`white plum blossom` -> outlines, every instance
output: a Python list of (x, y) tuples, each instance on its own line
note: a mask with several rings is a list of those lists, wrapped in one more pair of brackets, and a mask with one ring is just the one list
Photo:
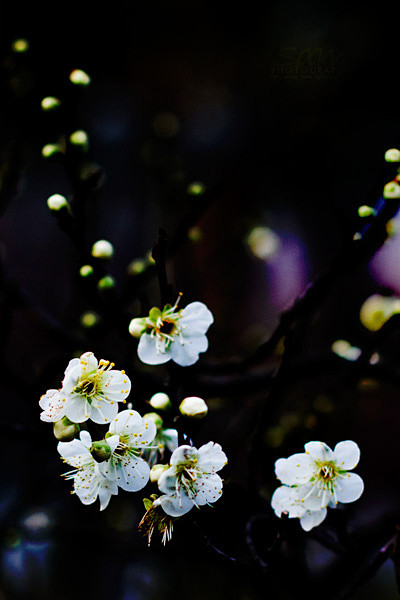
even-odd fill
[(274, 492), (271, 501), (272, 508), (279, 518), (283, 512), (288, 514), (289, 518), (299, 518), (302, 528), (307, 531), (321, 523), (327, 515), (327, 507), (334, 507), (339, 503), (349, 503), (359, 499), (364, 489), (363, 480), (357, 474), (348, 472), (357, 466), (360, 456), (360, 451), (358, 446), (355, 442), (348, 440), (337, 444), (333, 451), (323, 442), (310, 442), (305, 445), (305, 453), (294, 454), (287, 459), (282, 458), (277, 460), (275, 464), (276, 477), (284, 484)]
[(65, 415), (65, 403), (62, 399), (59, 390), (55, 389), (47, 390), (46, 394), (42, 395), (39, 402), (39, 406), (44, 410), (40, 415), (41, 420), (48, 422), (56, 422), (62, 419)]
[[(111, 495), (118, 495), (118, 487), (115, 481), (105, 477), (99, 470), (100, 463), (96, 462), (91, 453), (92, 441), (90, 434), (86, 431), (81, 431), (80, 435), (80, 439), (76, 439), (70, 442), (59, 442), (58, 447), (58, 451), (65, 462), (75, 468), (63, 476), (67, 479), (73, 479), (74, 484), (74, 488), (73, 492), (78, 496), (82, 503), (86, 505), (94, 503), (98, 496), (100, 501), (100, 510), (104, 510), (108, 505)], [(118, 444), (118, 439), (108, 441), (111, 449)]]
[(65, 403), (65, 414), (72, 422), (80, 423), (90, 419), (96, 423), (101, 424), (108, 423), (117, 416), (118, 408), (118, 402), (124, 402), (130, 392), (131, 384), (129, 377), (123, 371), (113, 370), (114, 363), (102, 359), (98, 361), (92, 352), (86, 352), (79, 358), (72, 359), (67, 367), (60, 392), (61, 401)]
[(210, 442), (197, 449), (191, 446), (183, 445), (177, 448), (173, 453), (170, 460), (170, 467), (159, 476), (158, 486), (163, 495), (155, 500), (154, 506), (160, 506), (165, 513), (173, 517), (179, 517), (191, 510), (194, 506), (198, 507), (214, 502), (219, 499), (222, 493), (222, 479), (216, 472), (223, 468), (227, 463), (227, 458), (220, 445), (214, 442)]
[(147, 364), (154, 365), (166, 363), (171, 359), (180, 366), (189, 366), (195, 363), (199, 358), (199, 353), (207, 351), (208, 341), (206, 335), (207, 330), (213, 322), (213, 316), (209, 309), (201, 302), (192, 302), (183, 309), (177, 309), (180, 296), (174, 306), (166, 305), (162, 311), (157, 308), (151, 309), (149, 316), (140, 320), (142, 325), (139, 333), (134, 334), (140, 336), (137, 352), (141, 361)]
[(137, 491), (143, 488), (149, 480), (150, 466), (141, 456), (142, 452), (149, 446), (156, 436), (157, 430), (155, 423), (150, 419), (142, 418), (138, 412), (133, 410), (125, 410), (120, 412), (116, 418), (110, 423), (109, 431), (106, 435), (105, 440), (109, 445), (112, 441), (112, 449), (110, 459), (99, 464), (99, 469), (103, 476), (110, 480), (115, 481), (119, 487), (127, 491)]

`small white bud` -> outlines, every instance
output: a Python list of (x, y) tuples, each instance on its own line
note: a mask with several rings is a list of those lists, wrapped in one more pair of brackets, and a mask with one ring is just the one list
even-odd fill
[(153, 483), (158, 482), (159, 478), (164, 471), (169, 468), (168, 465), (159, 464), (155, 464), (151, 469), (149, 475), (150, 481)]
[(89, 138), (87, 133), (83, 130), (76, 130), (69, 136), (69, 140), (72, 145), (79, 146), (84, 149), (87, 149), (89, 145)]
[(47, 201), (48, 208), (53, 211), (57, 211), (65, 207), (69, 209), (69, 205), (68, 200), (62, 195), (58, 194), (54, 194), (48, 198)]
[(184, 415), (189, 417), (196, 418), (202, 418), (206, 416), (208, 412), (208, 407), (206, 403), (202, 398), (196, 397), (186, 397), (181, 403), (179, 407), (180, 412)]
[(400, 162), (400, 150), (393, 148), (388, 150), (387, 150), (385, 154), (385, 160), (388, 162)]
[(59, 107), (61, 103), (59, 99), (55, 97), (51, 96), (46, 96), (48, 97), (43, 98), (41, 102), (41, 106), (42, 110), (46, 111), (50, 111), (55, 109)]
[(391, 199), (395, 199), (400, 198), (400, 186), (397, 182), (393, 181), (391, 181), (384, 186), (383, 193), (383, 197), (386, 198)]
[(80, 69), (76, 69), (71, 72), (69, 77), (70, 81), (76, 85), (85, 86), (89, 85), (91, 81), (90, 77), (87, 73)]
[(154, 409), (161, 410), (168, 410), (171, 406), (171, 402), (169, 397), (166, 393), (160, 392), (159, 392), (155, 394), (150, 398), (149, 403)]
[(46, 144), (46, 145), (42, 147), (41, 153), (44, 158), (48, 158), (54, 155), (62, 152), (61, 147), (57, 144)]
[[(132, 319), (129, 325), (129, 332), (132, 336), (137, 338), (140, 337), (147, 327), (145, 318), (135, 318), (133, 319)], [(152, 406), (155, 408), (157, 407)]]
[(114, 251), (113, 245), (109, 241), (105, 240), (99, 240), (93, 244), (91, 252), (92, 256), (97, 258), (108, 259), (112, 258)]

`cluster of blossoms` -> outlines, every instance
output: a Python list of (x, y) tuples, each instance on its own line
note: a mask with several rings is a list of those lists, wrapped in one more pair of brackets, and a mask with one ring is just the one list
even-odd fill
[(327, 507), (336, 507), (338, 503), (349, 503), (358, 499), (362, 494), (364, 487), (363, 480), (357, 474), (348, 472), (357, 466), (360, 456), (360, 451), (356, 443), (352, 441), (344, 441), (337, 444), (333, 451), (325, 443), (313, 441), (305, 444), (305, 453), (297, 453), (286, 459), (282, 458), (278, 459), (275, 464), (275, 472), (277, 477), (283, 484), (274, 493), (271, 500), (272, 507), (278, 517), (285, 513), (290, 518), (299, 518), (302, 528), (307, 531), (319, 525), (325, 518), (327, 514)]
[[(118, 412), (118, 403), (126, 403), (131, 390), (131, 381), (124, 371), (114, 370), (114, 363), (104, 360), (98, 361), (91, 351), (69, 361), (60, 389), (50, 389), (41, 397), (39, 404), (42, 410), (40, 417), (43, 421), (53, 423), (54, 434), (58, 440), (58, 451), (63, 461), (73, 468), (63, 475), (73, 481), (73, 491), (84, 504), (93, 504), (98, 497), (101, 511), (107, 507), (113, 494), (117, 496), (119, 489), (132, 492), (140, 491), (150, 482), (158, 484), (158, 493), (143, 501), (147, 510), (140, 526), (150, 540), (156, 527), (165, 543), (171, 537), (173, 520), (189, 512), (193, 508), (216, 502), (222, 493), (222, 480), (217, 473), (228, 461), (219, 444), (210, 442), (198, 449), (188, 445), (178, 446), (178, 434), (176, 430), (163, 428), (163, 418), (156, 411), (142, 416), (130, 407)], [(176, 306), (167, 308), (156, 317), (152, 311), (154, 333), (144, 333), (145, 355), (149, 357), (150, 347), (155, 342), (155, 353), (161, 352), (163, 363), (170, 358), (169, 351), (177, 362), (192, 364), (208, 346), (204, 333), (212, 321), (212, 314), (200, 303), (194, 303), (184, 310), (175, 312)], [(184, 399), (179, 407), (182, 415), (200, 418), (207, 414), (207, 405), (202, 398), (190, 397)], [(167, 394), (157, 393), (148, 401), (155, 410), (167, 410), (172, 406)], [(108, 427), (101, 440), (93, 440), (88, 427), (90, 421)], [(165, 464), (158, 464), (157, 460), (164, 460), (167, 451), (171, 459)], [(166, 335), (164, 323), (173, 323), (173, 328)], [(174, 347), (174, 335), (179, 336), (179, 341)], [(196, 326), (196, 315), (200, 316)]]

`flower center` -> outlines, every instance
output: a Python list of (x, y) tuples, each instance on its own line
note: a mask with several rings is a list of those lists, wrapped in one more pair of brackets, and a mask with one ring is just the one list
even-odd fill
[(197, 492), (197, 488), (196, 484), (198, 476), (202, 474), (197, 467), (197, 460), (198, 459), (194, 458), (189, 461), (177, 465), (176, 469), (177, 487), (183, 487), (187, 495), (191, 498), (196, 496)]
[(100, 360), (98, 369), (94, 372), (88, 374), (84, 372), (81, 377), (76, 386), (74, 387), (73, 392), (79, 395), (85, 396), (88, 402), (92, 402), (93, 397), (103, 395), (102, 385), (103, 381), (102, 381), (104, 373), (110, 370), (115, 365), (112, 362), (104, 360)]
[(159, 333), (162, 334), (167, 335), (171, 335), (174, 331), (176, 327), (175, 323), (173, 321), (169, 320), (164, 320), (159, 328)]
[(323, 485), (324, 487), (328, 487), (332, 486), (333, 482), (338, 475), (338, 471), (334, 462), (330, 461), (325, 462), (320, 462), (316, 464), (318, 469), (317, 473), (317, 477)]

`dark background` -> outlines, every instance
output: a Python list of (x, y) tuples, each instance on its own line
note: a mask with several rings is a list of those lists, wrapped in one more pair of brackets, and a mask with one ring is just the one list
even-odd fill
[[(0, 113), (2, 295), (0, 304), (2, 376), (0, 523), (2, 535), (0, 599), (92, 597), (128, 600), (159, 598), (235, 598), (294, 597), (296, 585), (312, 594), (329, 580), (336, 594), (393, 533), (398, 517), (398, 384), (396, 378), (375, 380), (330, 355), (330, 346), (339, 337), (383, 353), (395, 365), (398, 357), (397, 322), (375, 337), (359, 323), (361, 303), (374, 292), (399, 293), (395, 245), (389, 277), (380, 262), (373, 272), (366, 265), (339, 278), (315, 309), (303, 330), (296, 357), (297, 366), (265, 423), (262, 450), (258, 457), (257, 494), (248, 485), (248, 458), (254, 426), (267, 391), (263, 386), (212, 371), (216, 364), (249, 355), (275, 329), (280, 315), (327, 267), (359, 225), (357, 206), (376, 202), (385, 181), (384, 151), (399, 144), (398, 66), (395, 16), (363, 5), (343, 9), (315, 2), (232, 5), (173, 1), (135, 6), (119, 3), (105, 7), (42, 7), (42, 14), (4, 9), (0, 29), (2, 67)], [(200, 532), (190, 519), (178, 521), (173, 542), (164, 550), (155, 542), (150, 551), (135, 529), (143, 513), (141, 499), (121, 493), (104, 512), (82, 506), (59, 476), (62, 471), (50, 427), (39, 421), (38, 398), (49, 388), (57, 386), (72, 355), (91, 349), (126, 369), (133, 382), (131, 401), (143, 413), (150, 395), (167, 384), (165, 368), (143, 369), (135, 357), (135, 343), (126, 332), (129, 319), (160, 300), (156, 276), (145, 277), (137, 300), (125, 301), (123, 313), (113, 295), (95, 294), (78, 278), (85, 250), (75, 248), (46, 207), (46, 198), (55, 192), (71, 197), (75, 188), (62, 162), (42, 159), (41, 146), (82, 127), (90, 136), (88, 163), (104, 170), (101, 183), (87, 202), (86, 251), (96, 239), (107, 238), (115, 245), (115, 256), (107, 268), (117, 281), (117, 295), (126, 298), (128, 263), (149, 253), (162, 226), (173, 241), (183, 222), (199, 226), (202, 240), (194, 244), (181, 235), (166, 269), (175, 294), (184, 292), (184, 304), (201, 299), (212, 311), (216, 320), (208, 335), (210, 348), (200, 361), (182, 385), (187, 395), (203, 395), (210, 405), (210, 414), (194, 433), (195, 446), (211, 440), (221, 443), (229, 458), (224, 496), (214, 508), (201, 511)], [(321, 439), (333, 446), (343, 439), (353, 439), (361, 446), (360, 472), (367, 488), (361, 500), (347, 508), (348, 531), (356, 542), (343, 559), (291, 524), (292, 541), (279, 556), (276, 581), (253, 566), (246, 540), (246, 521), (255, 514), (269, 515), (267, 523), (260, 518), (257, 551), (263, 556), (277, 526), (269, 511), (269, 499), (275, 487), (274, 460), (300, 450), (310, 439)], [(281, 237), (281, 252), (273, 262), (262, 261), (252, 254), (245, 240), (254, 226), (268, 226)], [(396, 598), (394, 576), (390, 561), (353, 597)], [(40, 111), (40, 99), (47, 95), (60, 96), (64, 107), (57, 118)], [(74, 88), (67, 79), (73, 68), (83, 68), (93, 79), (87, 90)], [(98, 331), (84, 331), (79, 320), (85, 310), (95, 310), (102, 318)], [(232, 565), (207, 546), (201, 533), (245, 564)], [(210, 194), (205, 199), (186, 194), (188, 183), (202, 180)], [(9, 52), (12, 41), (20, 36), (29, 40), (30, 52), (18, 56)], [(161, 134), (156, 119), (167, 112), (171, 135)], [(340, 519), (330, 515), (325, 530), (336, 533)], [(270, 367), (260, 364), (254, 375), (262, 378)]]

